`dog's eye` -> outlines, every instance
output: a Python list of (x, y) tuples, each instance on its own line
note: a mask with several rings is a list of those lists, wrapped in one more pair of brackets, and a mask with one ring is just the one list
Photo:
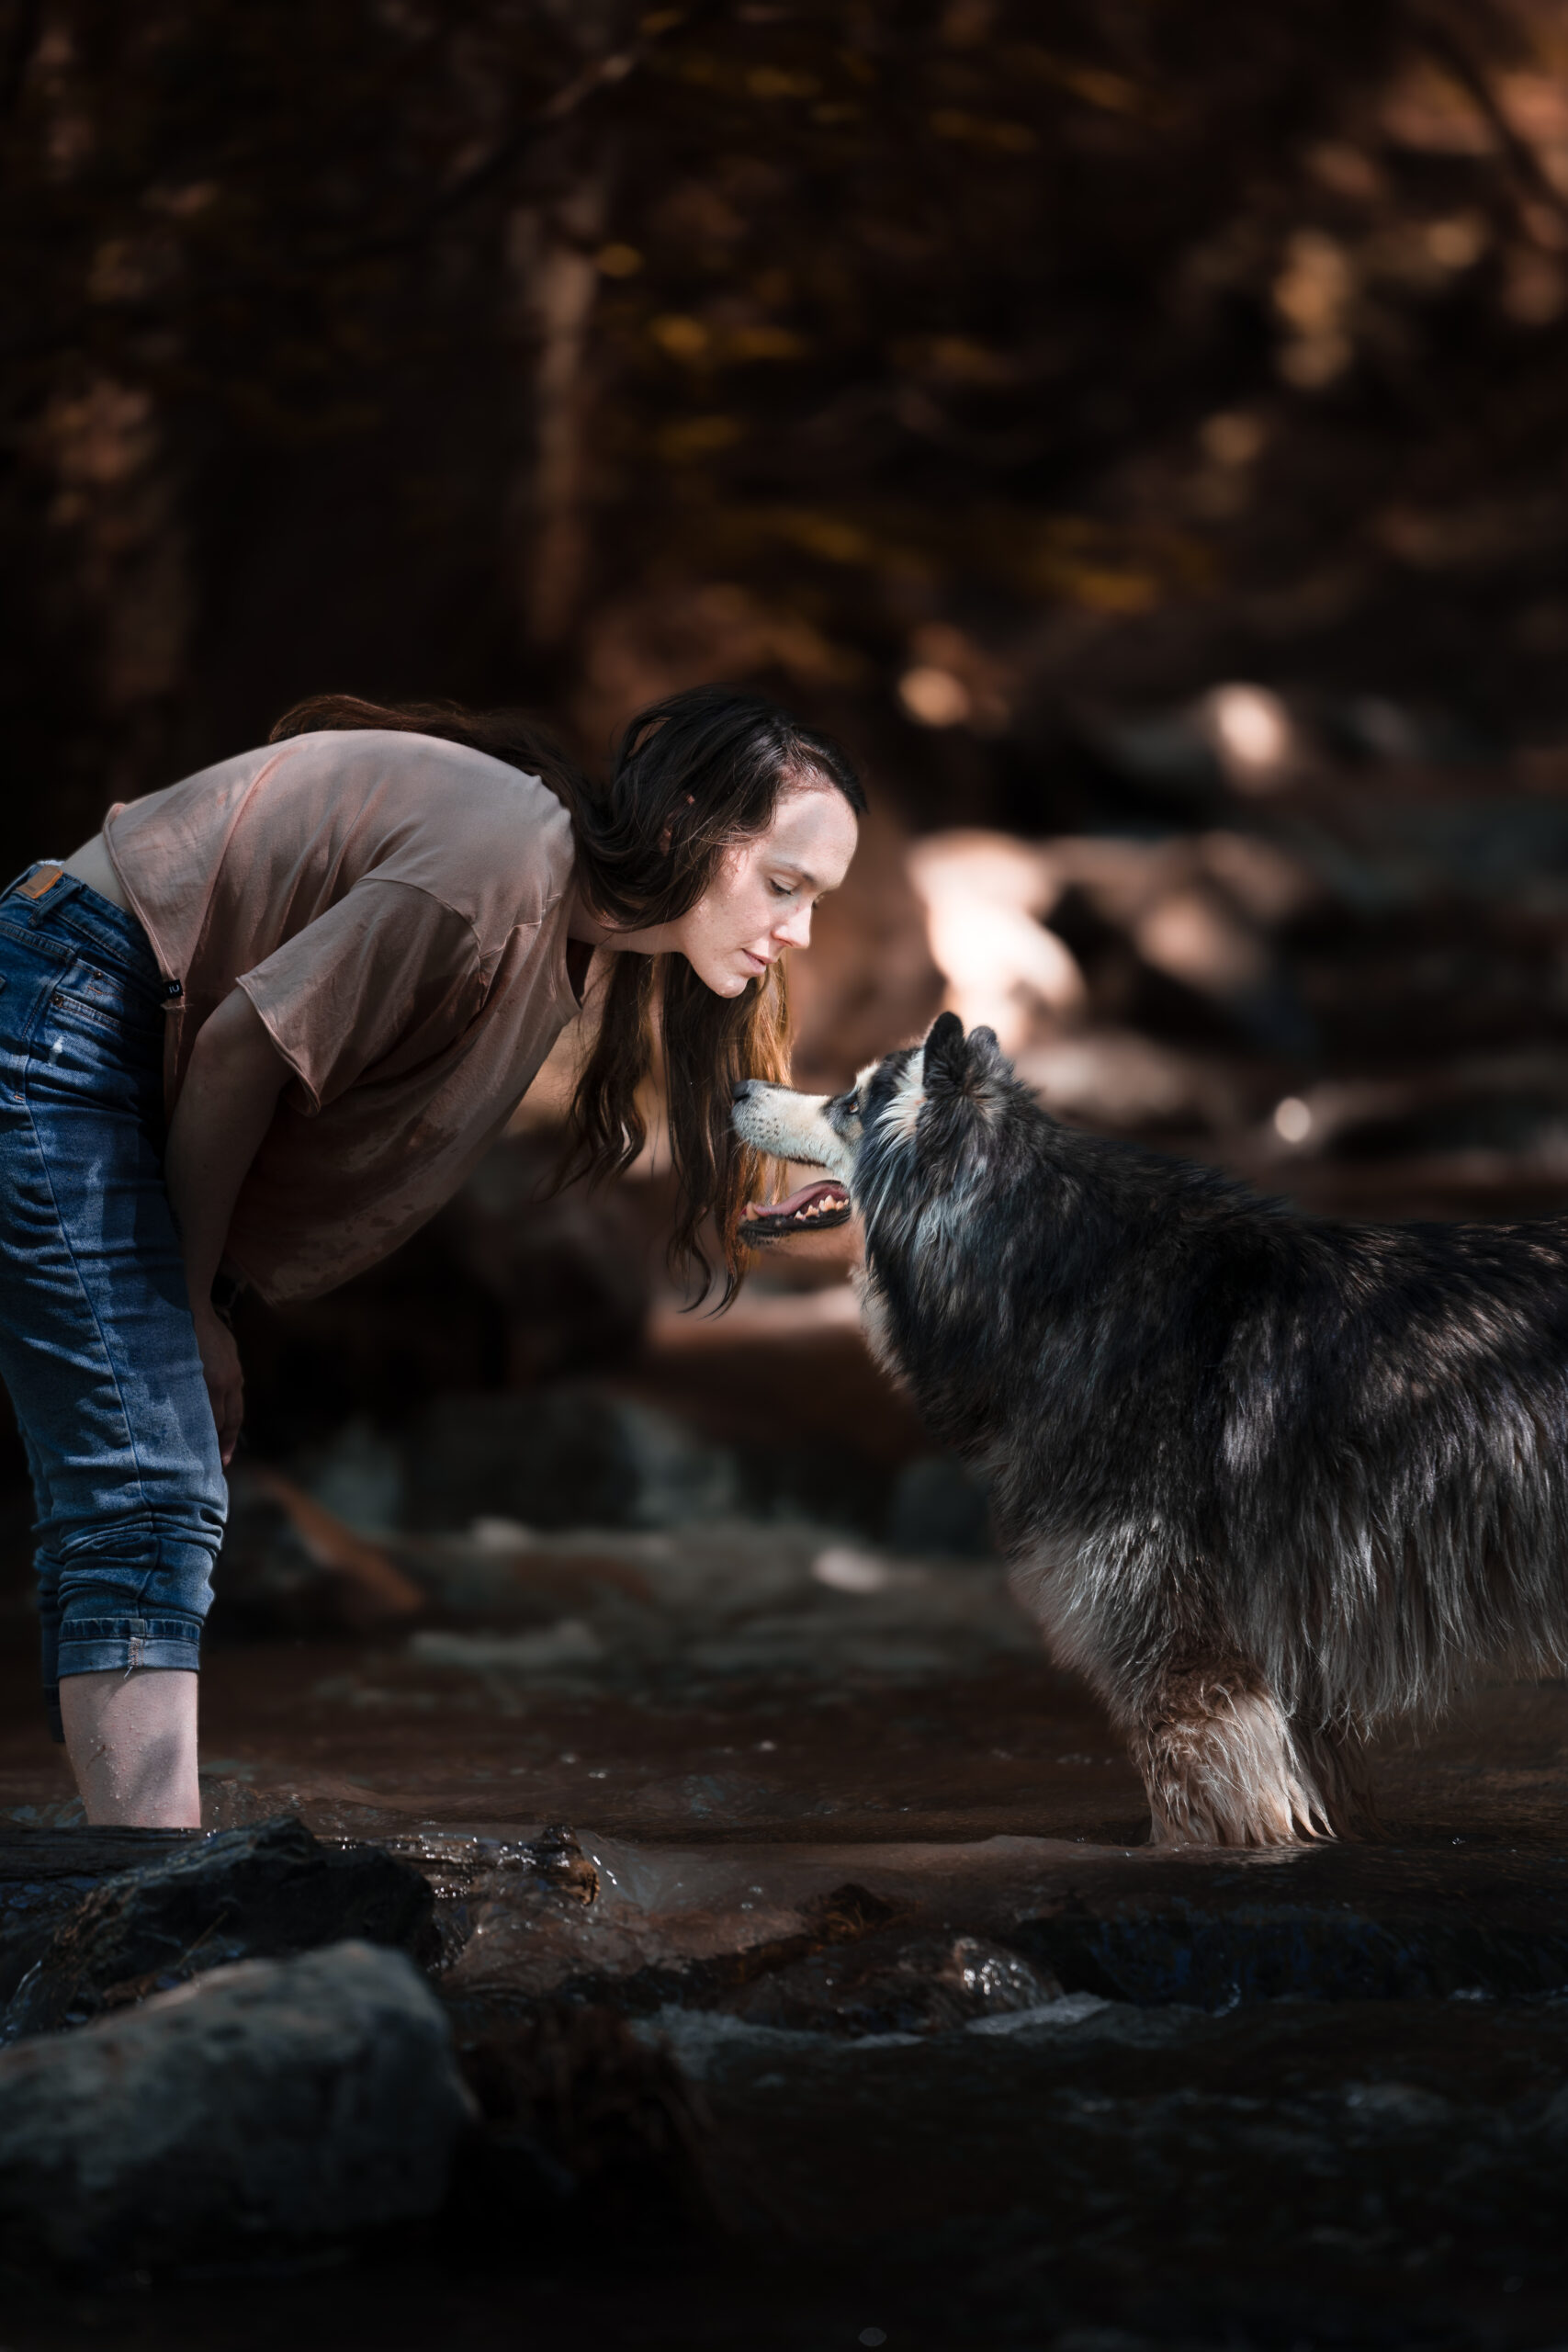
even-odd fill
[(861, 1105), (858, 1094), (852, 1094), (845, 1098), (844, 1106), (847, 1114), (857, 1117), (861, 1115)]

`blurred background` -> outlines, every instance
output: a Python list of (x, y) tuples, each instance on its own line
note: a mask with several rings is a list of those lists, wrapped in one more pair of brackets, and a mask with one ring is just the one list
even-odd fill
[[(531, 706), (592, 765), (641, 702), (696, 680), (750, 682), (845, 741), (874, 802), (856, 867), (794, 972), (802, 1081), (829, 1086), (950, 1006), (990, 1023), (1057, 1115), (1216, 1162), (1332, 1214), (1512, 1217), (1568, 1204), (1568, 0), (818, 0), (639, 9), (616, 0), (9, 1), (0, 14), (5, 786), (6, 871), (90, 835), (107, 807), (257, 741), (295, 698), (322, 691)], [(665, 1191), (656, 1151), (615, 1194), (544, 1196), (576, 1039), (569, 1038), (506, 1140), (452, 1206), (396, 1261), (326, 1300), (278, 1315), (245, 1303), (251, 1467), (218, 1619), (235, 1631), (397, 1613), (377, 1539), (466, 1529), (470, 1569), (539, 1530), (750, 1521), (814, 1526), (853, 1545), (818, 1583), (863, 1590), (881, 1554), (984, 1557), (984, 1503), (866, 1365), (845, 1280), (852, 1235), (776, 1250), (728, 1317), (683, 1317), (661, 1270)], [(0, 1462), (19, 1538), (28, 1513), (14, 1445)]]

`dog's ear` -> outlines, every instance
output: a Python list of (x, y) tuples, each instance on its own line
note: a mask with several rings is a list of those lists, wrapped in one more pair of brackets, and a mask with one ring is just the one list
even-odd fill
[(926, 1040), (922, 1069), (922, 1083), (927, 1093), (961, 1087), (973, 1093), (989, 1080), (1010, 1074), (994, 1029), (980, 1025), (965, 1035), (960, 1018), (950, 1011), (938, 1017)]
[(973, 1076), (990, 1078), (1009, 1073), (1010, 1067), (1001, 1050), (996, 1032), (988, 1026), (979, 1026), (970, 1032), (966, 1040), (969, 1069)]
[(967, 1067), (967, 1043), (961, 1020), (953, 1012), (945, 1012), (939, 1016), (927, 1035), (922, 1064), (922, 1085), (927, 1093), (963, 1084)]

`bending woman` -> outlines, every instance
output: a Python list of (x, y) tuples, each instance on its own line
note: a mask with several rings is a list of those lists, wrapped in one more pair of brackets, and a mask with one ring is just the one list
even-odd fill
[(673, 695), (633, 720), (606, 787), (594, 789), (526, 722), (440, 707), (393, 709), (328, 697), (291, 711), (264, 747), (109, 813), (102, 832), (62, 864), (38, 865), (0, 899), (0, 1370), (17, 1412), (35, 1487), (45, 1697), (93, 1823), (198, 1826), (197, 1668), (243, 1404), (242, 1367), (216, 1290), (249, 1283), (272, 1302), (318, 1295), (389, 1252), (448, 1198), (502, 1129), (581, 1000), (591, 955), (612, 951), (597, 1040), (573, 1098), (570, 1164), (598, 1176), (627, 1166), (645, 1137), (637, 1095), (660, 1032), (679, 1198), (673, 1252), (711, 1274), (701, 1235), (711, 1219), (729, 1295), (740, 1276), (739, 1214), (761, 1175), (728, 1127), (732, 1085), (784, 1074), (787, 1037), (782, 951), (808, 944), (812, 907), (848, 870), (864, 798), (842, 754), (757, 697), (708, 687)]

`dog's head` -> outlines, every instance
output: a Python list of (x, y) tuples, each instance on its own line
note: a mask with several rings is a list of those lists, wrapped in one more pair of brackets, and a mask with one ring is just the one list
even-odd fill
[(753, 1205), (741, 1227), (746, 1241), (761, 1243), (846, 1223), (858, 1207), (870, 1217), (877, 1203), (955, 1186), (1008, 1097), (1021, 1090), (989, 1028), (966, 1034), (952, 1012), (941, 1014), (922, 1044), (894, 1052), (863, 1069), (850, 1091), (836, 1096), (810, 1096), (755, 1080), (735, 1088), (733, 1122), (739, 1135), (756, 1148), (783, 1159), (819, 1167), (825, 1174), (774, 1205)]

